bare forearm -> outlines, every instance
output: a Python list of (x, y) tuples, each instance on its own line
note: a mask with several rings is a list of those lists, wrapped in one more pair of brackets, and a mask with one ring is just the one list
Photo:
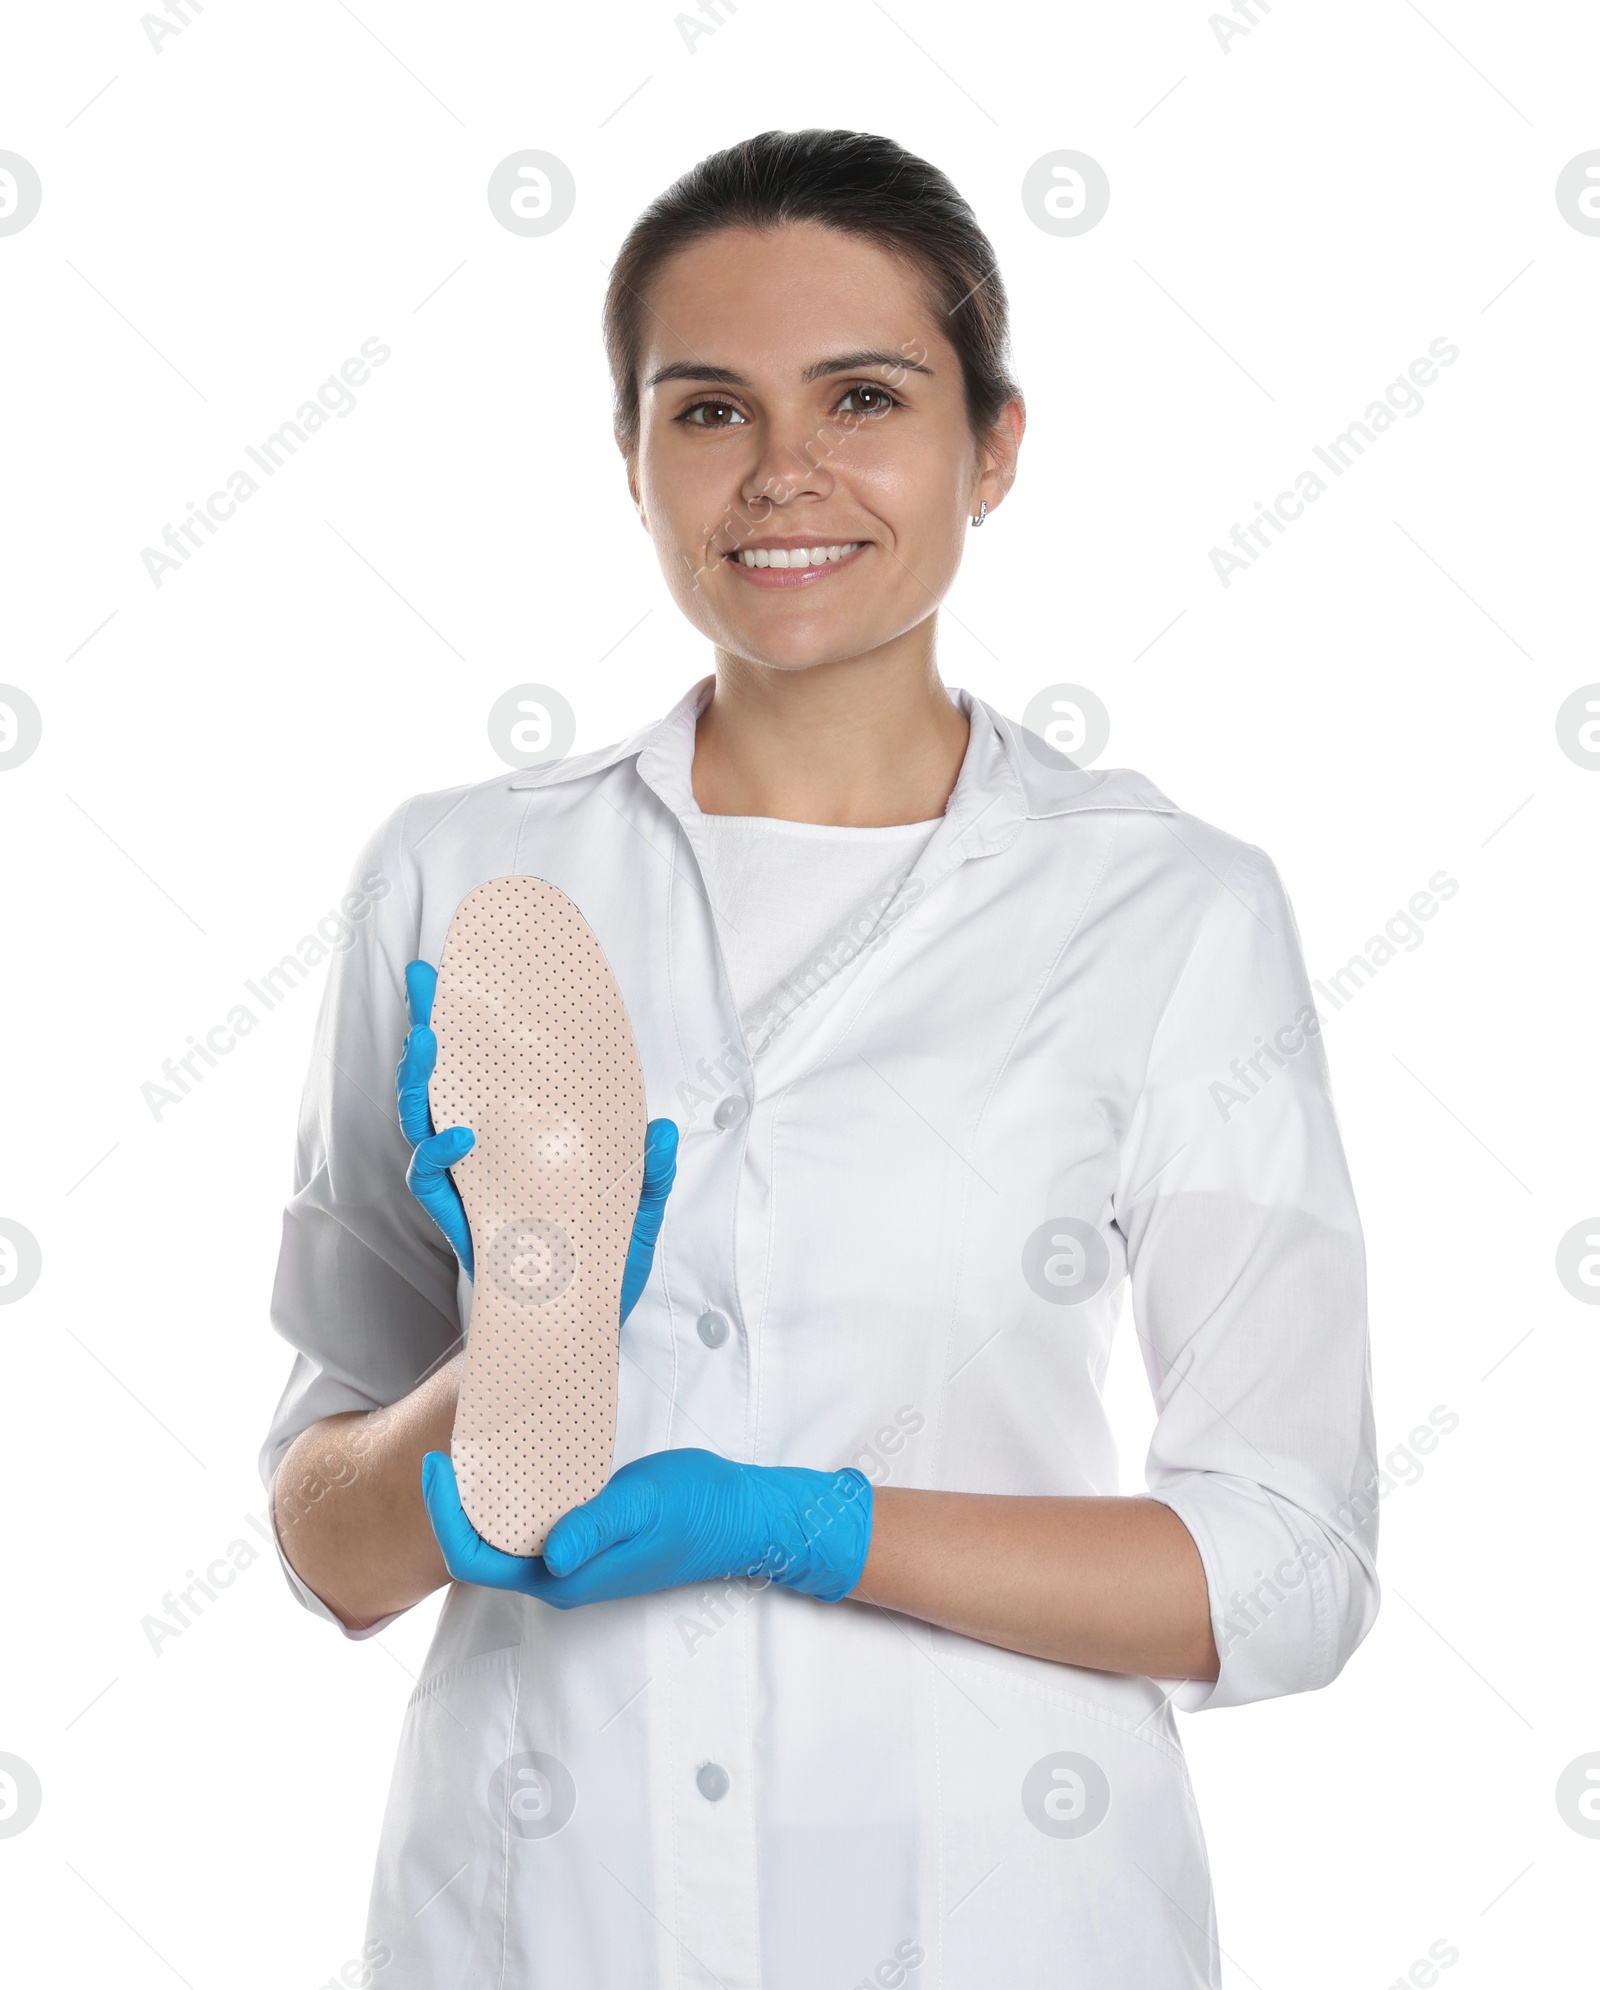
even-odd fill
[(449, 1451), (461, 1363), (458, 1355), (397, 1404), (368, 1413), (352, 1412), (324, 1418), (299, 1435), (283, 1459), (274, 1484), (274, 1512), (281, 1541), (293, 1568), (350, 1629), (358, 1629), (420, 1600), (449, 1579), (421, 1495), (421, 1463), (426, 1450)]
[(863, 1574), (851, 1597), (917, 1617), (987, 1643), (1063, 1663), (1162, 1678), (1215, 1679), (1218, 1667), (1202, 1564), (1190, 1533), (1169, 1507), (1150, 1499), (983, 1495), (885, 1487), (874, 1492), (872, 1537)]

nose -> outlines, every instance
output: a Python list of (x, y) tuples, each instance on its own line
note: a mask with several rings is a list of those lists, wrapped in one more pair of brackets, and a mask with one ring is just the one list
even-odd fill
[[(827, 498), (836, 488), (837, 478), (830, 464), (829, 436), (808, 411), (798, 407), (770, 415), (757, 425), (757, 445), (741, 491), (746, 505), (784, 506), (801, 497)], [(771, 514), (757, 512), (758, 519)]]

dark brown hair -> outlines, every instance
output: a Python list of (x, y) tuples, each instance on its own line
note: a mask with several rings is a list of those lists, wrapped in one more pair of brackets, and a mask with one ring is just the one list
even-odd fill
[(992, 246), (965, 200), (942, 171), (885, 137), (843, 130), (810, 129), (797, 132), (768, 131), (705, 158), (650, 203), (629, 231), (612, 269), (604, 311), (604, 337), (615, 390), (615, 430), (627, 451), (636, 445), (640, 418), (639, 371), (647, 291), (664, 264), (682, 248), (726, 227), (771, 228), (811, 221), (866, 239), (917, 268), (962, 368), (969, 425), (980, 441), (993, 426), (1006, 402), (1020, 394), (1010, 374), (1007, 301)]

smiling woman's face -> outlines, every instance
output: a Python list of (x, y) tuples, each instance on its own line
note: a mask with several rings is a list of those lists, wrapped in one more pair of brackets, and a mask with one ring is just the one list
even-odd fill
[(639, 442), (629, 466), (630, 485), (674, 598), (691, 623), (725, 652), (763, 665), (792, 669), (864, 656), (928, 621), (956, 574), (969, 518), (984, 497), (993, 509), (1011, 481), (1022, 410), (1013, 402), (991, 446), (980, 449), (969, 427), (960, 361), (932, 313), (916, 270), (867, 241), (819, 225), (797, 224), (770, 231), (728, 228), (680, 251), (659, 271), (644, 311)]

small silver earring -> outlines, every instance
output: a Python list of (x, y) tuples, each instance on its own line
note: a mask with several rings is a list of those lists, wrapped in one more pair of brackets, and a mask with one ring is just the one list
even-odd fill
[(989, 507), (986, 500), (981, 500), (979, 513), (971, 517), (970, 523), (973, 528), (980, 527), (983, 523)]

